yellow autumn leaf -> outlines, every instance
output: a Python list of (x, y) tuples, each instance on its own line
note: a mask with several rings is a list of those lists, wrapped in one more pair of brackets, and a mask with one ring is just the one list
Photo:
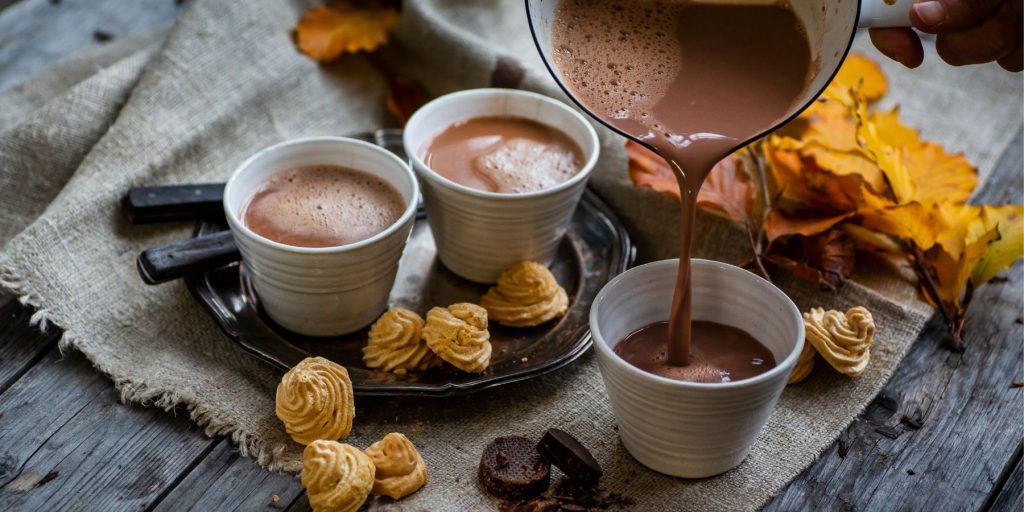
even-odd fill
[(964, 292), (974, 270), (985, 254), (991, 242), (997, 239), (999, 235), (997, 229), (993, 228), (974, 238), (964, 245), (959, 257), (953, 257), (938, 244), (924, 254), (926, 264), (932, 269), (936, 283), (936, 290), (943, 303), (957, 310), (961, 307)]
[(396, 9), (376, 4), (369, 4), (357, 6), (345, 0), (311, 8), (302, 15), (296, 27), (296, 37), (298, 46), (303, 53), (318, 61), (324, 62), (332, 60), (345, 53), (353, 53), (361, 51), (373, 51), (387, 41), (390, 31), (397, 23), (398, 16)]
[(986, 222), (995, 224), (998, 235), (997, 239), (988, 244), (980, 260), (974, 267), (970, 280), (973, 286), (977, 287), (992, 279), (997, 273), (1010, 266), (1018, 259), (1024, 257), (1024, 206), (1018, 205), (1009, 205), (1000, 207), (985, 206), (983, 212)]
[(819, 167), (834, 174), (841, 176), (859, 176), (873, 193), (882, 196), (887, 188), (886, 178), (872, 159), (861, 151), (837, 151), (815, 144), (809, 144), (803, 149), (802, 153), (814, 159)]
[(939, 203), (932, 210), (929, 216), (922, 221), (929, 223), (936, 232), (935, 243), (941, 246), (954, 259), (959, 259), (964, 247), (995, 227), (994, 225), (985, 225), (981, 220), (982, 211), (981, 207), (957, 203)]
[(888, 132), (879, 130), (878, 126), (872, 121), (864, 102), (855, 102), (851, 107), (850, 111), (857, 123), (857, 138), (860, 145), (873, 159), (880, 170), (886, 178), (892, 196), (897, 203), (904, 204), (914, 200), (914, 195), (916, 190), (914, 181), (903, 161), (903, 156), (900, 147), (893, 145), (882, 137)]
[(939, 145), (925, 142), (913, 150), (903, 150), (900, 154), (904, 169), (914, 184), (912, 199), (926, 204), (931, 203), (963, 202), (969, 199), (977, 184), (978, 176), (977, 171), (962, 154), (949, 154)]
[(887, 112), (872, 112), (869, 116), (869, 120), (875, 127), (878, 135), (882, 140), (891, 145), (895, 145), (907, 150), (916, 150), (921, 146), (922, 142), (920, 136), (916, 131), (900, 122), (899, 117), (899, 108), (894, 108)]
[(938, 233), (936, 220), (939, 215), (935, 206), (926, 207), (916, 202), (905, 204), (894, 204), (871, 194), (864, 196), (864, 205), (859, 212), (860, 219), (859, 224), (868, 229), (910, 242), (922, 250), (927, 250), (936, 244)]
[(887, 79), (878, 64), (863, 54), (853, 53), (848, 55), (832, 83), (851, 89), (859, 89), (859, 93), (868, 101), (873, 101), (879, 99), (887, 92), (888, 86)]
[(969, 198), (977, 183), (977, 171), (962, 154), (949, 154), (940, 145), (922, 141), (918, 133), (900, 122), (898, 118), (898, 110), (882, 113), (868, 113), (864, 103), (855, 101), (849, 110), (857, 123), (857, 141), (875, 163), (887, 182), (893, 199), (900, 205), (916, 201), (926, 205), (948, 202), (964, 202)]

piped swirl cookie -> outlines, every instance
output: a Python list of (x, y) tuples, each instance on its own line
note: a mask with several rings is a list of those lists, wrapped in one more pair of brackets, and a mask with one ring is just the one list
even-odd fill
[(384, 438), (368, 447), (365, 452), (373, 462), (376, 468), (375, 480), (372, 491), (373, 494), (384, 495), (396, 500), (411, 494), (421, 488), (427, 482), (427, 469), (424, 461), (412, 442), (405, 435), (398, 433), (389, 433)]
[(368, 368), (403, 374), (409, 371), (424, 371), (441, 363), (422, 339), (424, 321), (417, 313), (401, 308), (395, 308), (386, 312), (374, 323), (369, 332), (367, 345), (363, 349), (363, 360)]
[(816, 352), (812, 344), (805, 342), (805, 343), (792, 372), (788, 384), (794, 384), (800, 382), (808, 376), (813, 368)]
[(355, 512), (365, 502), (374, 484), (376, 470), (374, 464), (369, 456), (353, 446), (328, 440), (317, 440), (308, 445), (303, 452), (303, 461), (300, 481), (307, 491), (310, 504), (314, 512)]
[(443, 360), (464, 371), (471, 373), (481, 373), (486, 369), (490, 361), (492, 349), (489, 339), (487, 311), (482, 307), (469, 303), (456, 303), (446, 308), (434, 307), (427, 313), (425, 326), (423, 330), (423, 337), (430, 349)]
[(870, 312), (865, 307), (853, 307), (845, 313), (833, 310), (826, 311), (821, 308), (812, 308), (810, 312), (803, 314), (806, 333), (806, 339), (823, 358), (838, 371), (846, 375), (856, 377), (864, 372), (870, 360), (870, 348), (875, 330), (875, 326)]
[(523, 261), (505, 270), (499, 276), (496, 286), (491, 287), (481, 298), (481, 304), (488, 312), (491, 319), (501, 324), (514, 327), (529, 327), (538, 325), (564, 314), (568, 309), (568, 297), (564, 288), (560, 286), (548, 268), (536, 262)]
[(347, 370), (343, 367), (322, 357), (314, 357), (305, 359), (286, 373), (277, 387), (275, 409), (276, 415), (284, 424), (287, 432), (298, 443), (307, 445), (318, 439), (334, 440), (347, 436), (351, 430), (355, 413), (352, 386)]

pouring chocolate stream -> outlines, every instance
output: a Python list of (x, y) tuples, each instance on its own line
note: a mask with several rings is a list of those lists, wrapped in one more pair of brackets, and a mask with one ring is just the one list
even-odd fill
[(613, 127), (647, 144), (667, 161), (676, 174), (681, 194), (680, 264), (667, 335), (667, 363), (683, 367), (691, 362), (691, 337), (689, 256), (692, 243), (697, 193), (713, 166), (745, 141), (778, 124), (804, 95), (815, 68), (804, 26), (785, 2), (743, 5), (661, 1), (628, 2), (609, 0), (560, 0), (552, 24), (553, 61), (578, 101)]

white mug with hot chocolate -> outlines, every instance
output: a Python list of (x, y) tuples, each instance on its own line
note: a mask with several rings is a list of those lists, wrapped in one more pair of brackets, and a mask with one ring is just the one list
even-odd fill
[(224, 212), (264, 311), (276, 323), (291, 331), (310, 336), (332, 336), (353, 332), (369, 324), (385, 310), (401, 256), (414, 224), (419, 184), (406, 163), (387, 150), (367, 142), (341, 137), (313, 137), (288, 141), (260, 151), (239, 166), (228, 181), (224, 194)]
[(450, 270), (463, 278), (482, 283), (494, 282), (499, 273), (517, 262), (528, 260), (548, 265), (553, 259), (600, 152), (596, 132), (584, 117), (562, 102), (534, 93), (504, 89), (478, 89), (457, 92), (435, 99), (418, 110), (404, 127), (404, 146), (424, 187), (424, 201), (440, 260)]

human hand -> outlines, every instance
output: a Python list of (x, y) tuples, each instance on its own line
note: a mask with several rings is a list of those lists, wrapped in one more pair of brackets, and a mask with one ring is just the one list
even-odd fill
[[(1024, 31), (1024, 11), (1021, 0), (916, 0), (911, 9), (910, 18), (913, 25), (919, 31), (936, 35), (936, 50), (943, 60), (954, 66), (985, 63), (995, 61), (1006, 70), (1018, 72), (1024, 68), (1024, 57), (1022, 53), (1022, 35)], [(923, 50), (921, 40), (911, 28), (870, 29), (871, 41), (883, 54), (911, 68), (917, 67), (923, 60)]]

